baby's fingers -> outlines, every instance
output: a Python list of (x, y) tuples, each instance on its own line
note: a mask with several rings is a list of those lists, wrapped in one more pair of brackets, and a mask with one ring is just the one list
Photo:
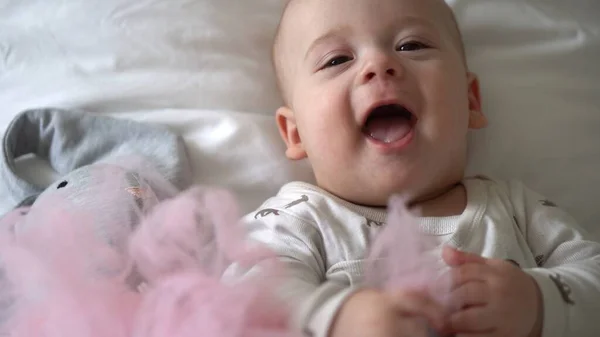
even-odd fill
[(436, 302), (429, 296), (421, 292), (412, 292), (401, 291), (392, 294), (392, 301), (399, 313), (403, 316), (420, 316), (425, 318), (436, 330), (441, 331), (445, 330), (446, 324), (446, 313), (443, 307)]
[(462, 310), (470, 307), (486, 305), (490, 299), (489, 289), (486, 283), (480, 282), (469, 282), (452, 291), (448, 297), (448, 304), (452, 311)]
[(450, 317), (450, 330), (457, 333), (461, 336), (473, 336), (471, 334), (479, 336), (479, 334), (488, 336), (493, 334), (494, 329), (493, 318), (485, 307), (473, 307), (453, 313)]

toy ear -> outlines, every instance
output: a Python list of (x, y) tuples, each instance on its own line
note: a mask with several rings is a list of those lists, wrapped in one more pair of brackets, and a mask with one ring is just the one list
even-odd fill
[(17, 208), (28, 207), (32, 205), (34, 205), (33, 204), (39, 195), (40, 194), (36, 194), (28, 197), (21, 201), (16, 207)]
[[(56, 172), (63, 176), (78, 168), (96, 163), (108, 163), (121, 166), (128, 158), (136, 163), (138, 169), (158, 172), (161, 177), (181, 190), (191, 185), (191, 169), (182, 138), (167, 129), (152, 125), (78, 112), (48, 108), (25, 111), (18, 115), (9, 126), (3, 138), (3, 149), (0, 161), (0, 179), (16, 203), (29, 203), (49, 186), (40, 186), (21, 177), (16, 173), (15, 160), (19, 157), (32, 154), (47, 161)], [(142, 162), (145, 167), (139, 167)]]

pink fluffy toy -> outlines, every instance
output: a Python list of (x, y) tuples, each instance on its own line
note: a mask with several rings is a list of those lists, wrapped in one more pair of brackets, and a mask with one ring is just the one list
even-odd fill
[[(19, 337), (298, 337), (288, 326), (285, 307), (270, 291), (274, 286), (264, 274), (259, 278), (248, 277), (237, 282), (222, 282), (220, 276), (228, 265), (235, 263), (251, 265), (271, 257), (266, 250), (246, 244), (242, 229), (238, 227), (238, 214), (233, 196), (223, 190), (195, 188), (159, 202), (156, 191), (158, 185), (117, 166), (99, 165), (87, 170), (85, 195), (92, 193), (95, 202), (81, 204), (80, 197), (72, 198), (76, 189), (50, 187), (48, 195), (42, 194), (30, 208), (19, 209), (2, 218), (0, 252), (0, 335)], [(158, 187), (163, 196), (175, 191)], [(276, 266), (263, 272), (276, 272)]]

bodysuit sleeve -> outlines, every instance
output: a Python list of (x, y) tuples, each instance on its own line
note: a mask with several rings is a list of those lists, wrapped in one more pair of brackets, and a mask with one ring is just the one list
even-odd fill
[[(326, 270), (325, 251), (321, 234), (315, 225), (308, 220), (299, 218), (290, 213), (280, 210), (268, 209), (246, 217), (246, 222), (251, 239), (265, 245), (273, 251), (285, 269), (284, 276), (281, 276), (277, 293), (289, 306), (292, 314), (292, 326), (306, 336), (319, 337), (326, 337), (339, 308), (348, 297), (355, 289), (347, 285), (327, 279)], [(232, 266), (226, 273), (226, 278), (239, 277), (244, 274), (260, 272), (260, 267), (256, 266), (249, 270), (241, 270), (236, 266)]]
[(513, 185), (511, 191), (517, 210), (518, 224), (525, 224), (522, 228), (539, 267), (526, 270), (537, 282), (543, 296), (544, 316), (543, 337), (585, 337), (600, 336), (600, 245), (586, 231), (579, 227), (574, 219), (552, 202), (520, 185)]

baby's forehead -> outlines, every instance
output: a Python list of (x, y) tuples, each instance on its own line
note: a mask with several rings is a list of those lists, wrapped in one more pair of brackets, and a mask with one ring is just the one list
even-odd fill
[(329, 29), (335, 29), (336, 21), (331, 19), (339, 16), (334, 14), (362, 4), (368, 4), (370, 8), (377, 8), (372, 13), (376, 13), (377, 9), (395, 8), (390, 13), (399, 20), (406, 14), (404, 9), (411, 11), (411, 16), (420, 18), (443, 27), (445, 31), (449, 32), (460, 40), (460, 33), (453, 12), (444, 0), (289, 0), (281, 20), (278, 37), (280, 41), (290, 39), (296, 44), (300, 38), (312, 39), (316, 38), (314, 30), (321, 26), (320, 23), (325, 23)]

